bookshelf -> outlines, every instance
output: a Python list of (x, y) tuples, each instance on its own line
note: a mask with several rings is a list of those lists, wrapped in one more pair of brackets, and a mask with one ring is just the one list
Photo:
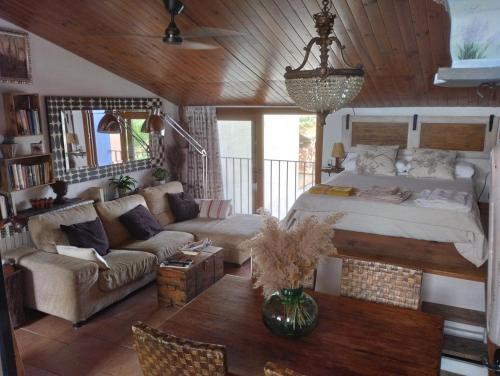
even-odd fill
[(54, 183), (52, 158), (52, 154), (37, 154), (35, 155), (20, 156), (14, 158), (0, 159), (0, 178), (1, 182), (0, 187), (0, 191), (9, 193), (46, 185)]
[(40, 113), (40, 102), (38, 94), (22, 94), (4, 93), (3, 97), (6, 121), (7, 133), (17, 137), (40, 135), (42, 134), (42, 127)]

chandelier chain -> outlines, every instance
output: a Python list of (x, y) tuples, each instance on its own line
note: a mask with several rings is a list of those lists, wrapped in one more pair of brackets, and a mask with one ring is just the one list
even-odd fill
[(325, 14), (329, 12), (333, 5), (331, 0), (322, 0), (323, 10), (323, 11)]

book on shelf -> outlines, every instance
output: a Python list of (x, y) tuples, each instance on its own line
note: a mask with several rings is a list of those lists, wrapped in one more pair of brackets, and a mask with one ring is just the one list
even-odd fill
[(4, 195), (0, 195), (0, 218), (2, 219), (6, 219), (8, 218), (7, 201), (6, 197)]
[(18, 135), (40, 135), (41, 133), (40, 120), (39, 113), (37, 109), (22, 109), (17, 111), (16, 112), (16, 116)]
[(9, 172), (11, 184), (11, 189), (16, 190), (20, 190), (39, 185), (46, 184), (50, 184), (50, 162), (46, 161), (41, 163), (28, 165), (16, 164), (9, 164)]

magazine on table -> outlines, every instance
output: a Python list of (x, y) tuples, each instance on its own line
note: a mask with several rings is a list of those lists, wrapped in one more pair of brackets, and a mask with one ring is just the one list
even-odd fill
[(186, 255), (190, 255), (194, 256), (199, 254), (201, 252), (206, 248), (211, 246), (212, 244), (211, 240), (207, 238), (196, 242), (189, 243), (181, 248), (180, 247), (180, 251)]

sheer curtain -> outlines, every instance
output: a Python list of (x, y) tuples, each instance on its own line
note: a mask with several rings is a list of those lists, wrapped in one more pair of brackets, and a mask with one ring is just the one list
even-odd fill
[[(220, 157), (218, 131), (216, 113), (216, 107), (198, 106), (183, 107), (184, 122), (185, 120), (188, 130), (192, 137), (198, 141), (207, 150), (207, 171), (208, 175), (207, 198), (223, 199), (223, 188)], [(200, 155), (190, 146), (188, 150), (187, 159), (187, 191), (197, 198), (203, 197), (203, 180), (202, 159)]]

